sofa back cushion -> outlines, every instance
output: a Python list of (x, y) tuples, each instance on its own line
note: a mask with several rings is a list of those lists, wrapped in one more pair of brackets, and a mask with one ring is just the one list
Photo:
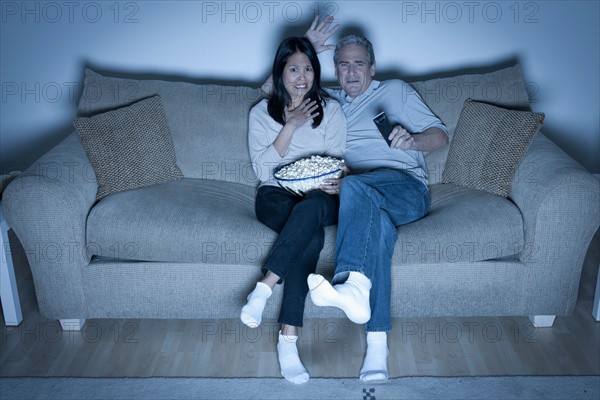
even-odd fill
[[(433, 112), (440, 118), (447, 128), (451, 141), (465, 100), (469, 98), (508, 108), (529, 110), (529, 98), (523, 78), (521, 68), (518, 64), (514, 66), (483, 74), (466, 74), (452, 77), (413, 82), (409, 83), (420, 95)], [(443, 149), (425, 154), (425, 158), (429, 172), (429, 183), (433, 184), (441, 182), (449, 147), (448, 145)]]
[[(78, 109), (79, 116), (88, 116), (133, 103), (138, 100), (157, 94), (161, 96), (167, 119), (173, 138), (178, 165), (184, 176), (240, 183), (254, 186), (258, 183), (249, 160), (247, 143), (248, 116), (251, 107), (259, 101), (263, 95), (260, 89), (242, 85), (196, 84), (184, 82), (127, 79), (104, 76), (89, 69), (85, 70), (84, 87)], [(410, 83), (436, 115), (441, 119), (448, 129), (451, 141), (465, 100), (470, 98), (513, 109), (529, 109), (529, 100), (520, 65), (516, 65), (485, 74), (465, 74), (452, 77), (417, 81)], [(441, 182), (449, 147), (425, 154), (429, 174), (430, 185)]]
[(89, 116), (124, 106), (154, 95), (160, 95), (173, 141), (178, 165), (185, 177), (219, 180), (256, 186), (257, 181), (250, 163), (247, 142), (248, 117), (250, 108), (263, 96), (260, 89), (241, 85), (233, 86), (152, 80), (127, 79), (104, 76), (89, 69), (85, 70), (84, 87), (78, 107), (78, 115)]

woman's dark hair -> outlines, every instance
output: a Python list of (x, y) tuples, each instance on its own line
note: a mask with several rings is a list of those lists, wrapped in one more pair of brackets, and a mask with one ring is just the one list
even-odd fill
[(273, 86), (268, 102), (268, 113), (274, 120), (281, 124), (285, 124), (285, 109), (291, 102), (291, 98), (285, 87), (283, 79), (283, 74), (285, 66), (289, 58), (297, 52), (301, 52), (307, 56), (312, 66), (314, 73), (313, 85), (304, 97), (316, 101), (318, 106), (317, 110), (318, 114), (313, 120), (312, 128), (315, 128), (319, 126), (323, 118), (323, 107), (326, 103), (322, 100), (329, 97), (321, 87), (320, 79), (321, 69), (317, 54), (309, 40), (303, 37), (291, 37), (284, 40), (280, 45), (276, 53), (272, 68)]

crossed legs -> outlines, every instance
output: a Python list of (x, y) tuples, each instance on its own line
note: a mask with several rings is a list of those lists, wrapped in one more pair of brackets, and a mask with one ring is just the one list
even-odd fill
[(267, 186), (259, 188), (256, 204), (256, 213), (259, 220), (279, 234), (267, 262), (263, 267), (264, 278), (256, 284), (255, 288), (248, 297), (248, 302), (242, 309), (240, 317), (243, 323), (251, 327), (256, 327), (260, 325), (264, 308), (268, 299), (271, 295), (276, 283), (283, 281), (284, 290), (282, 303), (278, 320), (282, 324), (277, 347), (281, 373), (286, 379), (294, 383), (304, 383), (310, 378), (300, 360), (296, 345), (298, 337), (297, 328), (302, 327), (305, 299), (308, 292), (307, 276), (315, 271), (319, 255), (324, 243), (324, 226), (337, 223), (338, 198), (319, 191), (313, 191), (302, 197), (295, 196), (280, 188)]

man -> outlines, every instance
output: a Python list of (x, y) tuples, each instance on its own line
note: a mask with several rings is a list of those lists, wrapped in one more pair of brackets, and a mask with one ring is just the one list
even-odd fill
[[(367, 339), (367, 351), (360, 373), (360, 379), (369, 382), (386, 380), (388, 376), (387, 363), (387, 332), (391, 330), (390, 304), (391, 290), (391, 263), (398, 227), (423, 217), (429, 209), (428, 175), (422, 152), (440, 149), (448, 144), (447, 131), (441, 121), (435, 117), (416, 92), (405, 82), (398, 80), (381, 82), (374, 80), (376, 64), (372, 45), (365, 37), (350, 35), (341, 39), (335, 48), (334, 57), (335, 70), (341, 89), (327, 91), (339, 101), (346, 116), (348, 125), (347, 142), (344, 158), (353, 174), (331, 182), (326, 191), (340, 194), (340, 207), (336, 246), (336, 268), (332, 286), (321, 275), (311, 274), (308, 281), (312, 301), (317, 305), (339, 307), (354, 323), (366, 323)], [(317, 16), (306, 34), (318, 53), (334, 48), (324, 43), (339, 27), (328, 30), (334, 18), (328, 16), (319, 25)], [(392, 143), (388, 146), (372, 119), (383, 110), (395, 126), (389, 137)]]

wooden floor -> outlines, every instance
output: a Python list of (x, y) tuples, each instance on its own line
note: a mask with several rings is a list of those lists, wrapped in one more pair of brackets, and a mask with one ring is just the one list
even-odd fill
[[(31, 275), (24, 257), (17, 254), (15, 266), (24, 318), (19, 327), (5, 327), (3, 316), (1, 320), (0, 357), (0, 376), (149, 377), (279, 377), (276, 349), (277, 323), (268, 320), (258, 329), (249, 329), (236, 320), (88, 320), (82, 331), (75, 333), (62, 332), (59, 322), (42, 318), (37, 308)], [(600, 234), (597, 233), (588, 251), (582, 276), (577, 307), (572, 317), (557, 317), (553, 328), (534, 329), (525, 317), (503, 318), (436, 318), (396, 320), (389, 339), (390, 355), (388, 363), (391, 377), (410, 376), (541, 375), (600, 375), (600, 324), (591, 317), (592, 304), (600, 259)], [(299, 342), (299, 349), (302, 360), (312, 377), (357, 377), (364, 356), (365, 338), (363, 328), (344, 320), (327, 320), (315, 319), (306, 321)]]

